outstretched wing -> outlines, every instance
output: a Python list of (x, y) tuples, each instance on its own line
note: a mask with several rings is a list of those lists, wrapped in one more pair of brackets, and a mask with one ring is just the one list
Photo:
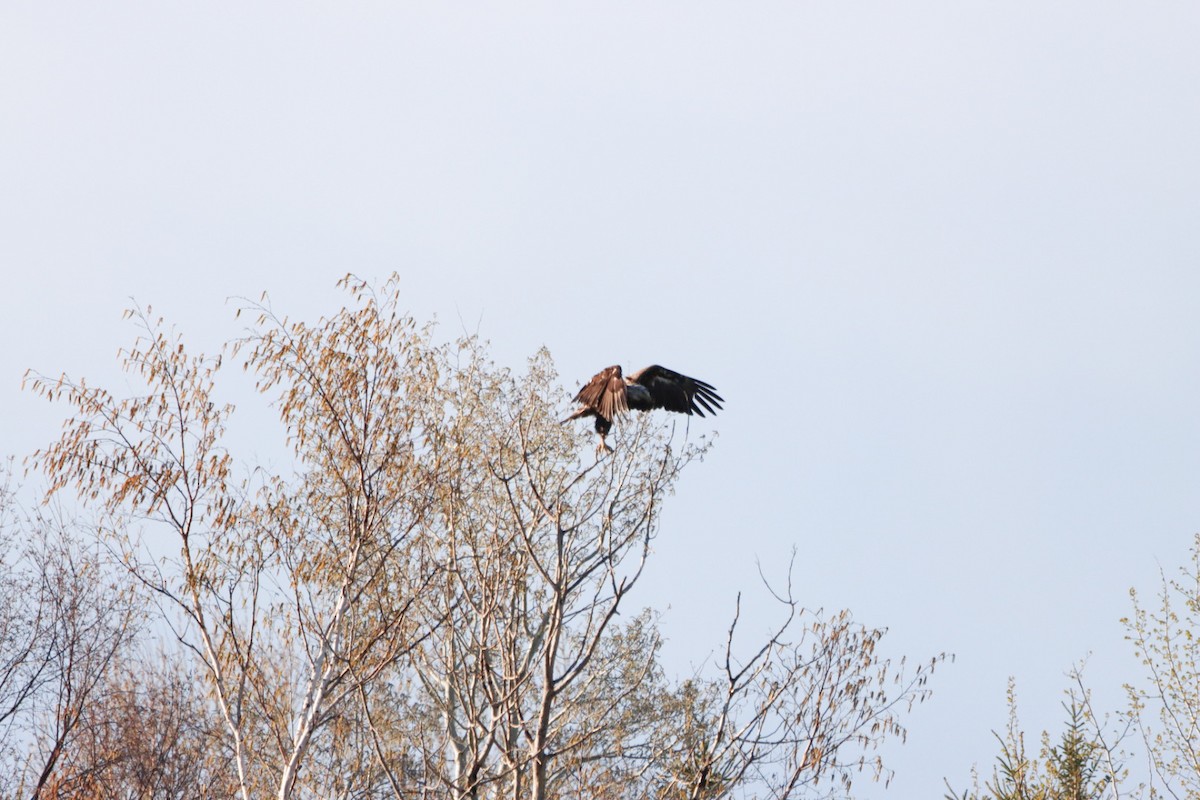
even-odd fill
[(609, 422), (617, 415), (627, 413), (629, 408), (626, 393), (626, 386), (619, 364), (607, 368), (596, 374), (575, 396), (574, 401), (581, 404), (585, 408), (590, 410), (597, 416)]
[(651, 408), (660, 408), (679, 413), (696, 414), (704, 418), (706, 410), (710, 415), (721, 409), (723, 400), (710, 384), (681, 374), (658, 365), (651, 365), (630, 376), (631, 381), (646, 388), (652, 400)]

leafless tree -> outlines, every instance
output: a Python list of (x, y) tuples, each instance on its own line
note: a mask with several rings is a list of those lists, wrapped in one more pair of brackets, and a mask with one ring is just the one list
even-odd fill
[(139, 606), (106, 565), (105, 555), (74, 530), (74, 524), (52, 515), (23, 513), (16, 505), (10, 490), (0, 495), (0, 632), (0, 743), (9, 769), (14, 797), (57, 797), (63, 784), (63, 767), (81, 738), (83, 721), (115, 664), (133, 642), (138, 630)]
[(803, 609), (793, 595), (790, 570), (785, 592), (771, 591), (785, 612), (783, 618), (769, 637), (743, 651), (738, 642), (741, 619), (740, 595), (715, 678), (690, 682), (682, 694), (682, 723), (671, 729), (678, 733), (668, 740), (670, 756), (658, 778), (661, 797), (697, 799), (724, 797), (739, 787), (766, 798), (792, 798), (828, 787), (849, 794), (854, 778), (864, 771), (875, 780), (891, 778), (877, 750), (886, 739), (906, 739), (902, 716), (931, 695), (927, 682), (937, 665), (946, 659), (944, 653), (910, 668), (903, 659), (896, 663), (876, 651), (886, 631), (857, 624), (846, 610), (828, 615)]

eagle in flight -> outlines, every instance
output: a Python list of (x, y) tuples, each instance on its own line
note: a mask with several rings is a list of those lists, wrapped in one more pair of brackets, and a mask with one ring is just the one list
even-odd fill
[(562, 422), (565, 423), (582, 417), (595, 416), (595, 429), (601, 439), (597, 451), (613, 452), (605, 440), (616, 418), (627, 414), (631, 409), (645, 411), (661, 408), (669, 411), (704, 417), (706, 412), (713, 414), (722, 407), (723, 400), (710, 384), (681, 374), (658, 365), (651, 365), (629, 376), (624, 376), (620, 365), (613, 365), (599, 372), (578, 392), (573, 401), (580, 404), (579, 408)]

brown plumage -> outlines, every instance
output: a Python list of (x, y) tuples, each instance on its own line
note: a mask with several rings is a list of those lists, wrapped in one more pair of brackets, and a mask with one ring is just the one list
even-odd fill
[(658, 365), (651, 365), (628, 377), (624, 377), (620, 365), (614, 365), (599, 372), (581, 388), (573, 400), (581, 406), (563, 422), (589, 416), (595, 416), (595, 429), (600, 437), (599, 449), (612, 452), (605, 440), (615, 419), (628, 413), (631, 409), (645, 411), (660, 408), (674, 412), (704, 417), (706, 412), (713, 414), (722, 407), (723, 400), (709, 383), (691, 378)]

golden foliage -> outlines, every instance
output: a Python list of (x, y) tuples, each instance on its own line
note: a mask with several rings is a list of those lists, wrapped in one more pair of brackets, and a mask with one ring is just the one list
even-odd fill
[[(875, 655), (881, 632), (854, 625), (847, 615), (808, 616), (785, 594), (786, 622), (739, 667), (731, 627), (721, 674), (676, 685), (658, 663), (660, 637), (653, 614), (620, 617), (650, 555), (663, 503), (686, 465), (705, 456), (710, 442), (682, 437), (658, 416), (642, 416), (621, 431), (617, 453), (594, 461), (587, 431), (559, 424), (561, 390), (548, 352), (536, 353), (520, 376), (490, 362), (485, 344), (472, 337), (444, 344), (400, 310), (401, 290), (395, 277), (378, 290), (347, 276), (348, 307), (312, 324), (277, 316), (265, 297), (244, 307), (254, 326), (219, 357), (195, 356), (147, 310), (130, 314), (142, 332), (121, 363), (145, 390), (125, 399), (73, 379), (29, 376), (33, 390), (74, 410), (59, 439), (33, 456), (56, 492), (70, 489), (114, 519), (106, 537), (139, 587), (156, 601), (204, 691), (190, 694), (168, 674), (156, 683), (114, 687), (89, 744), (92, 762), (113, 762), (106, 779), (137, 772), (117, 756), (133, 738), (172, 737), (195, 782), (230, 787), (245, 800), (260, 797), (717, 797), (736, 786), (765, 781), (780, 798), (830, 777), (845, 783), (878, 741), (905, 735), (898, 715), (925, 696), (929, 664), (910, 673)], [(232, 407), (215, 402), (214, 387), (224, 363), (239, 359), (277, 410), (295, 461), (287, 472), (254, 471), (237, 480), (224, 438)], [(172, 727), (181, 707), (195, 709), (205, 734), (194, 740)], [(155, 721), (131, 712), (136, 703), (169, 705)]]

